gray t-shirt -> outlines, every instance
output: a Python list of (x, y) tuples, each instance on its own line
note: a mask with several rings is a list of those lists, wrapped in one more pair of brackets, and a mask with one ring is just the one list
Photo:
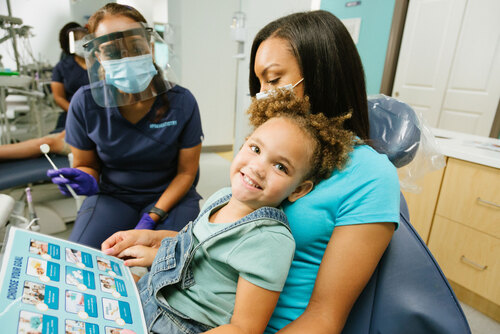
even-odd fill
[[(234, 228), (207, 242), (195, 253), (192, 264), (192, 270), (196, 284), (188, 289), (183, 290), (177, 285), (166, 288), (163, 293), (169, 305), (194, 320), (212, 326), (218, 326), (230, 322), (234, 307), (237, 283), (240, 276), (254, 285), (273, 291), (282, 291), (294, 253), (295, 245), (292, 235), (286, 227), (276, 221), (267, 219), (261, 219), (250, 223)], [(207, 220), (211, 214), (221, 208), (224, 204), (203, 215), (193, 228), (195, 245), (217, 231), (226, 227), (229, 223), (211, 223)], [(217, 192), (208, 199), (204, 208), (231, 191), (229, 187)]]

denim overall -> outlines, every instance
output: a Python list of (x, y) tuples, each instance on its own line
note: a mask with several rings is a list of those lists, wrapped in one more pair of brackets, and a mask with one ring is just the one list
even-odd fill
[(214, 233), (193, 248), (193, 227), (203, 215), (210, 214), (212, 209), (228, 202), (232, 194), (228, 194), (215, 201), (202, 211), (195, 221), (190, 223), (174, 237), (163, 239), (150, 270), (138, 283), (138, 287), (142, 303), (147, 326), (150, 333), (200, 333), (213, 328), (190, 319), (170, 306), (161, 293), (161, 289), (170, 285), (179, 284), (182, 289), (186, 289), (196, 284), (193, 275), (190, 265), (196, 251), (206, 242), (236, 227), (262, 219), (271, 220), (277, 224), (281, 224), (290, 230), (285, 214), (277, 208), (265, 207), (258, 209), (241, 219)]

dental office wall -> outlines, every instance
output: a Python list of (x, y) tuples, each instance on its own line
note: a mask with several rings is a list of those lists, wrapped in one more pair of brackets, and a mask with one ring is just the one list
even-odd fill
[(265, 0), (240, 0), (239, 11), (246, 13), (246, 38), (244, 44), (244, 57), (238, 61), (237, 66), (236, 107), (236, 111), (234, 143), (234, 148), (233, 153), (237, 152), (244, 142), (245, 138), (251, 132), (251, 128), (248, 123), (248, 117), (245, 112), (250, 104), (248, 81), (249, 73), (249, 59), (251, 46), (254, 38), (258, 31), (268, 23), (282, 16), (301, 11), (308, 11), (312, 9), (319, 9), (319, 1), (303, 0), (275, 0), (271, 1)]
[(380, 91), (384, 69), (384, 65), (388, 48), (395, 3), (396, 0), (376, 1), (371, 1), (323, 0), (321, 3), (321, 9), (328, 11), (332, 13), (342, 20), (348, 21), (344, 22), (350, 31), (358, 36), (354, 39), (364, 67), (366, 79), (367, 94), (378, 94)]
[(238, 2), (234, 0), (219, 0), (215, 1), (195, 0), (168, 0), (168, 21), (171, 32), (169, 39), (169, 60), (180, 84), (190, 90), (196, 98), (199, 106), (205, 138), (203, 144), (204, 149), (217, 150), (230, 150), (233, 142), (235, 90), (236, 60), (233, 56), (236, 51), (236, 43), (232, 41), (229, 28), (233, 12), (237, 10)]
[[(22, 19), (24, 25), (34, 27), (31, 31), (34, 36), (30, 38), (32, 53), (35, 58), (43, 63), (55, 65), (59, 59), (61, 50), (59, 46), (58, 37), (59, 31), (65, 23), (74, 20), (70, 15), (70, 1), (50, 0), (39, 1), (35, 0), (11, 0), (10, 4), (12, 16)], [(0, 53), (4, 67), (16, 71), (16, 64), (12, 47), (12, 40), (10, 39), (0, 44)], [(22, 43), (18, 47), (22, 63), (33, 63)], [(0, 15), (8, 15), (8, 11), (6, 1), (0, 1)], [(7, 33), (4, 29), (2, 35)]]
[[(205, 138), (203, 146), (209, 150), (229, 150), (233, 145), (235, 152), (241, 146), (250, 129), (245, 111), (251, 102), (248, 93), (248, 67), (251, 44), (256, 33), (267, 23), (281, 16), (295, 12), (311, 10), (311, 3), (319, 1), (303, 0), (220, 0), (213, 2), (198, 0), (168, 0), (169, 26), (173, 29), (170, 62), (179, 78), (179, 82), (193, 92), (199, 104)], [(238, 52), (238, 43), (231, 38), (230, 26), (233, 15), (237, 10), (245, 13), (246, 37), (243, 43), (243, 57), (235, 57)]]
[[(36, 0), (10, 0), (12, 16), (23, 19), (23, 25), (31, 26), (30, 46), (32, 54), (35, 60), (44, 64), (55, 65), (59, 60), (61, 52), (59, 45), (59, 31), (66, 22), (74, 21), (84, 25), (92, 13), (107, 3), (116, 2), (131, 5), (138, 9), (150, 23), (157, 22), (166, 23), (167, 17), (167, 0), (123, 0), (119, 1), (107, 0), (46, 0), (42, 1)], [(12, 42), (10, 38), (0, 45), (0, 55), (2, 55), (2, 62), (5, 67), (15, 71), (16, 65), (12, 48)], [(30, 64), (34, 61), (27, 52), (28, 48), (20, 41), (18, 41), (18, 49), (22, 58), (22, 64)], [(8, 15), (7, 2), (3, 0), (0, 3), (0, 15)]]

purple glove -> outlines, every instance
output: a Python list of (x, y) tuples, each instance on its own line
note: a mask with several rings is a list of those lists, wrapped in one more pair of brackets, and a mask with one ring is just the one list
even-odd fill
[(67, 184), (72, 187), (76, 194), (81, 195), (91, 196), (98, 192), (99, 188), (97, 182), (94, 177), (78, 169), (74, 168), (61, 168), (57, 170), (51, 169), (47, 170), (47, 176), (51, 178), (53, 183), (58, 185), (59, 188), (62, 193), (67, 196), (72, 196), (65, 185)]
[(144, 213), (141, 218), (138, 224), (136, 225), (135, 229), (145, 229), (154, 230), (156, 226), (156, 222), (150, 217), (148, 213)]

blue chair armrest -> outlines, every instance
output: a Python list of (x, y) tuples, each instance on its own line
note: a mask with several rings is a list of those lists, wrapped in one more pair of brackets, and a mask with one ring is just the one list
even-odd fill
[[(34, 159), (12, 160), (13, 161), (0, 162), (0, 190), (25, 185), (29, 183), (43, 182), (51, 180), (46, 175), (47, 170), (53, 168), (45, 157), (40, 157)], [(51, 158), (58, 168), (69, 167), (69, 161), (67, 156), (55, 155), (51, 155)]]
[(408, 209), (404, 198), (401, 193), (401, 203), (400, 224), (369, 282), (353, 307), (342, 334), (375, 333), (395, 334), (399, 333), (412, 334), (441, 334), (445, 333), (462, 334), (471, 334), (470, 329), (462, 309), (452, 289), (436, 261), (423, 241), (410, 223)]

